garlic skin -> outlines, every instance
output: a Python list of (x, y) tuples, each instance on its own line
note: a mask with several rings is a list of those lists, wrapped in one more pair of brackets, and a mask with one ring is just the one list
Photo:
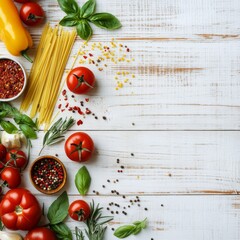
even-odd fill
[(26, 143), (26, 139), (25, 137), (22, 133), (18, 133), (10, 134), (5, 131), (3, 131), (1, 137), (1, 142), (7, 149), (20, 148), (21, 148), (22, 144), (22, 143)]
[(21, 235), (16, 233), (6, 232), (0, 231), (0, 240), (23, 240), (22, 236)]

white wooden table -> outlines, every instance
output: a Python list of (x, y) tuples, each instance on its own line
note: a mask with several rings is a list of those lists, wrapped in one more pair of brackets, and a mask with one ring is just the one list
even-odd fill
[[(99, 202), (105, 209), (105, 214), (111, 214), (106, 209), (110, 202), (118, 202), (122, 207), (110, 207), (114, 214), (114, 219), (106, 232), (106, 240), (114, 240), (112, 228), (138, 220), (143, 220), (146, 216), (149, 221), (149, 228), (137, 236), (128, 239), (158, 240), (240, 240), (240, 133), (240, 0), (97, 0), (97, 10), (110, 12), (118, 16), (122, 23), (122, 29), (112, 32), (94, 28), (94, 35), (89, 44), (95, 43), (109, 44), (113, 36), (118, 44), (126, 45), (131, 49), (130, 56), (136, 61), (120, 64), (108, 63), (108, 67), (100, 72), (90, 64), (84, 64), (93, 70), (97, 78), (97, 88), (90, 93), (88, 105), (98, 117), (97, 121), (92, 115), (85, 117), (83, 125), (76, 126), (67, 135), (80, 130), (89, 133), (95, 141), (96, 149), (93, 159), (87, 165), (92, 177), (92, 185), (85, 200)], [(70, 201), (81, 198), (74, 185), (74, 176), (81, 165), (68, 160), (63, 149), (63, 143), (45, 149), (43, 154), (57, 154), (66, 166), (69, 178), (66, 187)], [(64, 14), (57, 5), (57, 1), (47, 0), (40, 2), (46, 12), (47, 19), (52, 25), (57, 24)], [(115, 90), (116, 82), (114, 78), (117, 71), (126, 71), (135, 75), (131, 85), (125, 84), (123, 88)], [(56, 197), (42, 195), (33, 188), (29, 180), (27, 168), (22, 186), (29, 188), (47, 208)], [(33, 142), (31, 161), (36, 158), (42, 143), (43, 132), (39, 132), (39, 139)], [(66, 70), (70, 68), (76, 54), (83, 42), (77, 38)], [(41, 34), (42, 27), (30, 30), (36, 46)], [(67, 223), (73, 230), (76, 225), (82, 226), (68, 218)], [(31, 65), (23, 59), (19, 58), (29, 73)], [(135, 200), (137, 195), (140, 199), (140, 208), (135, 202), (132, 206), (129, 200)], [(0, 54), (7, 54), (4, 44), (0, 42)], [(112, 194), (110, 190), (117, 190), (121, 195)], [(77, 101), (84, 100), (85, 96), (78, 96)], [(127, 217), (121, 213), (126, 206)], [(117, 173), (123, 164), (123, 173)], [(67, 116), (66, 111), (58, 116)], [(34, 56), (35, 48), (29, 53)], [(19, 106), (19, 100), (13, 104)], [(103, 120), (101, 116), (106, 116), (107, 120)], [(93, 191), (100, 192), (97, 196)]]

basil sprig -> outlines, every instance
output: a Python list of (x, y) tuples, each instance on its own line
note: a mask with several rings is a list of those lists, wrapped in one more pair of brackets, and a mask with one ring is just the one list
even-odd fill
[(96, 7), (96, 1), (94, 0), (89, 0), (81, 7), (79, 7), (78, 3), (74, 0), (58, 0), (58, 3), (61, 9), (67, 14), (59, 23), (60, 25), (64, 26), (71, 27), (75, 26), (77, 30), (77, 34), (84, 40), (88, 40), (92, 37), (93, 31), (89, 23), (89, 22), (92, 23), (98, 27), (103, 28), (101, 29), (114, 30), (119, 28), (122, 26), (119, 20), (113, 15), (109, 13), (104, 12), (102, 13), (95, 13)]
[(130, 225), (127, 225), (121, 226), (115, 230), (114, 235), (115, 236), (120, 239), (126, 238), (127, 237), (131, 235), (136, 235), (141, 232), (141, 230), (146, 228), (147, 226), (147, 218), (146, 218), (142, 221), (137, 221)]
[(48, 210), (47, 217), (49, 221), (49, 225), (50, 227), (55, 233), (58, 239), (67, 240), (65, 239), (72, 240), (72, 233), (68, 226), (64, 223), (63, 222), (67, 216), (68, 215), (69, 201), (68, 196), (66, 191), (64, 191), (50, 206)]
[(84, 166), (81, 168), (80, 168), (75, 177), (75, 184), (78, 190), (81, 195), (86, 195), (87, 191), (88, 192), (91, 182), (91, 177), (86, 167)]
[(15, 124), (11, 123), (11, 122), (6, 120), (5, 118), (12, 118), (17, 125), (18, 123), (18, 125), (20, 129), (27, 139), (36, 139), (37, 135), (36, 130), (37, 132), (38, 128), (36, 124), (30, 117), (25, 114), (23, 114), (16, 108), (7, 103), (3, 102), (0, 102), (0, 125), (4, 131), (5, 131), (10, 134), (11, 134), (15, 133), (19, 131)]

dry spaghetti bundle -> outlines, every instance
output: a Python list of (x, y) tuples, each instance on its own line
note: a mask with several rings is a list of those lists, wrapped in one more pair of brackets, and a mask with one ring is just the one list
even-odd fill
[(35, 117), (38, 113), (38, 120), (39, 124), (44, 124), (48, 125), (50, 124), (53, 113), (59, 93), (61, 81), (72, 47), (76, 37), (76, 32), (74, 31), (69, 32), (64, 30), (60, 27), (51, 28), (48, 23), (44, 28), (37, 51), (36, 57), (31, 70), (28, 81), (29, 81), (28, 87), (25, 93), (25, 96), (21, 105), (21, 110), (27, 111), (31, 105), (30, 117)]

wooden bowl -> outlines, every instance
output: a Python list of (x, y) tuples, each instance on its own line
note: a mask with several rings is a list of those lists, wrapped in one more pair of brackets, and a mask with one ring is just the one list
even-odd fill
[[(38, 158), (33, 162), (30, 168), (30, 178), (33, 185), (37, 190), (45, 194), (49, 194), (48, 195), (56, 193), (61, 190), (64, 186), (66, 182), (67, 178), (67, 173), (64, 165), (59, 159), (54, 156), (49, 155), (45, 155)], [(44, 186), (40, 187), (40, 184), (36, 184), (39, 183), (36, 181), (42, 181), (45, 185), (47, 181), (46, 180), (41, 178), (41, 176), (46, 176), (46, 174), (37, 175), (36, 170), (41, 163), (42, 163), (41, 167), (43, 166), (47, 167), (48, 161), (49, 163), (49, 169), (50, 169), (60, 178), (62, 182), (55, 184), (58, 186), (51, 185), (47, 186), (50, 188), (48, 189)], [(50, 167), (52, 167), (50, 163), (54, 163), (52, 162), (56, 162), (59, 168), (60, 170), (61, 168), (61, 173), (57, 174), (55, 170)], [(37, 179), (35, 178), (40, 177)]]

